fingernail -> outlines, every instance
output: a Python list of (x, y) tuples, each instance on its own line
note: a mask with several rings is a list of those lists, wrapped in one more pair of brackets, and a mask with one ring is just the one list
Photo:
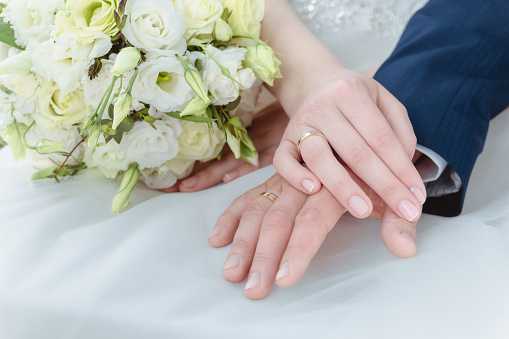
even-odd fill
[(209, 238), (215, 237), (215, 236), (219, 235), (219, 234), (221, 231), (221, 227), (220, 225), (216, 225), (211, 233), (210, 232)]
[(196, 177), (190, 177), (182, 182), (182, 185), (187, 188), (191, 188), (197, 184), (198, 178)]
[(425, 203), (426, 199), (422, 191), (417, 187), (411, 187), (410, 190), (414, 195), (417, 199), (422, 206)]
[(401, 216), (406, 219), (406, 220), (411, 221), (415, 220), (419, 213), (418, 209), (414, 205), (413, 203), (407, 200), (402, 200), (398, 205), (398, 210)]
[(234, 171), (229, 173), (228, 173), (224, 175), (224, 177), (223, 181), (229, 182), (235, 180), (238, 176), (238, 172)]
[(240, 262), (239, 257), (238, 255), (232, 255), (225, 263), (224, 268), (223, 266), (223, 271), (226, 270), (238, 267)]
[(312, 193), (315, 186), (314, 182), (308, 179), (304, 179), (302, 182), (302, 187), (310, 194)]
[(251, 274), (245, 286), (245, 290), (248, 290), (256, 287), (260, 285), (261, 280), (259, 275), (258, 273), (255, 273)]
[(280, 268), (278, 272), (277, 273), (275, 280), (278, 280), (285, 277), (289, 274), (289, 264), (287, 263), (283, 263)]
[(349, 201), (349, 204), (353, 212), (358, 216), (363, 216), (368, 212), (369, 208), (368, 204), (359, 196), (352, 196)]
[(400, 234), (401, 236), (410, 240), (414, 243), (415, 243), (414, 239), (407, 233), (405, 232), (401, 232)]

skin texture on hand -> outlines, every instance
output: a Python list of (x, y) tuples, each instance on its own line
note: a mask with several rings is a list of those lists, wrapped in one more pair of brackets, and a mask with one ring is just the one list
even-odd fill
[[(274, 167), (295, 188), (309, 195), (318, 192), (323, 184), (352, 215), (362, 219), (370, 215), (373, 205), (369, 198), (349, 176), (346, 167), (350, 168), (380, 196), (396, 214), (408, 220), (416, 220), (420, 214), (419, 210), (426, 197), (425, 187), (411, 160), (415, 148), (416, 138), (404, 106), (384, 88), (367, 74), (346, 69), (331, 51), (312, 34), (293, 11), (286, 0), (275, 0), (267, 2), (261, 37), (280, 53), (282, 78), (276, 81), (272, 91), (290, 117), (289, 125), (274, 158)], [(305, 139), (298, 153), (297, 143), (301, 135), (309, 130), (317, 130), (323, 133), (328, 140), (312, 137)], [(336, 160), (335, 155), (340, 155), (341, 161)], [(305, 162), (307, 167), (302, 166), (300, 162)]]
[[(221, 247), (232, 244), (223, 269), (223, 277), (230, 282), (239, 282), (249, 277), (245, 287), (245, 295), (250, 299), (261, 299), (268, 296), (275, 282), (280, 287), (289, 287), (299, 281), (326, 237), (346, 210), (325, 187), (317, 193), (309, 196), (295, 189), (278, 174), (274, 176), (261, 185), (247, 192), (235, 200), (219, 218), (209, 238), (210, 246)], [(415, 222), (409, 222), (400, 218), (392, 212), (378, 196), (351, 173), (355, 179), (367, 192), (374, 203), (373, 216), (382, 219), (382, 238), (389, 251), (394, 255), (405, 258), (412, 257), (416, 251), (415, 239), (416, 235)], [(267, 190), (279, 197), (273, 202), (259, 194)]]

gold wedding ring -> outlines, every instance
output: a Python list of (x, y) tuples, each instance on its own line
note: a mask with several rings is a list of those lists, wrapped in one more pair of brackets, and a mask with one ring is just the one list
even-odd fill
[(300, 153), (300, 149), (302, 144), (305, 139), (311, 136), (319, 136), (321, 137), (328, 142), (328, 140), (325, 135), (321, 132), (317, 130), (311, 130), (302, 134), (299, 139), (297, 144), (299, 155)]
[(269, 192), (264, 192), (259, 195), (262, 196), (270, 200), (274, 203), (278, 197), (274, 194)]

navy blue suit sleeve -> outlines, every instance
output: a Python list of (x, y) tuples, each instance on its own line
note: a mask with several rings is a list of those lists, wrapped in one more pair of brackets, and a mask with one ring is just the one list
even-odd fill
[(461, 178), (463, 185), (461, 192), (439, 198), (429, 198), (423, 212), (447, 216), (457, 216), (461, 211), (470, 176), (476, 160), (483, 148), (489, 125), (489, 120), (509, 106), (509, 0), (430, 0), (428, 4), (415, 14), (408, 24), (394, 52), (376, 73), (375, 78), (406, 106), (420, 145), (428, 147), (442, 156)]

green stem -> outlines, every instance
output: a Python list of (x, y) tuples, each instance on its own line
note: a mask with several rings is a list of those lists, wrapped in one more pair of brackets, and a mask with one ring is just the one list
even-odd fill
[[(35, 120), (26, 130), (21, 137), (22, 142), (25, 147), (32, 150), (36, 150), (38, 149), (34, 146), (29, 145), (26, 141), (26, 136), (30, 129), (34, 126), (35, 122)], [(19, 135), (19, 130), (16, 121), (15, 122), (17, 131)]]
[(133, 75), (130, 80), (126, 89), (126, 92), (130, 94), (132, 90), (132, 88), (134, 84), (135, 80), (139, 73), (139, 69), (137, 67)]

